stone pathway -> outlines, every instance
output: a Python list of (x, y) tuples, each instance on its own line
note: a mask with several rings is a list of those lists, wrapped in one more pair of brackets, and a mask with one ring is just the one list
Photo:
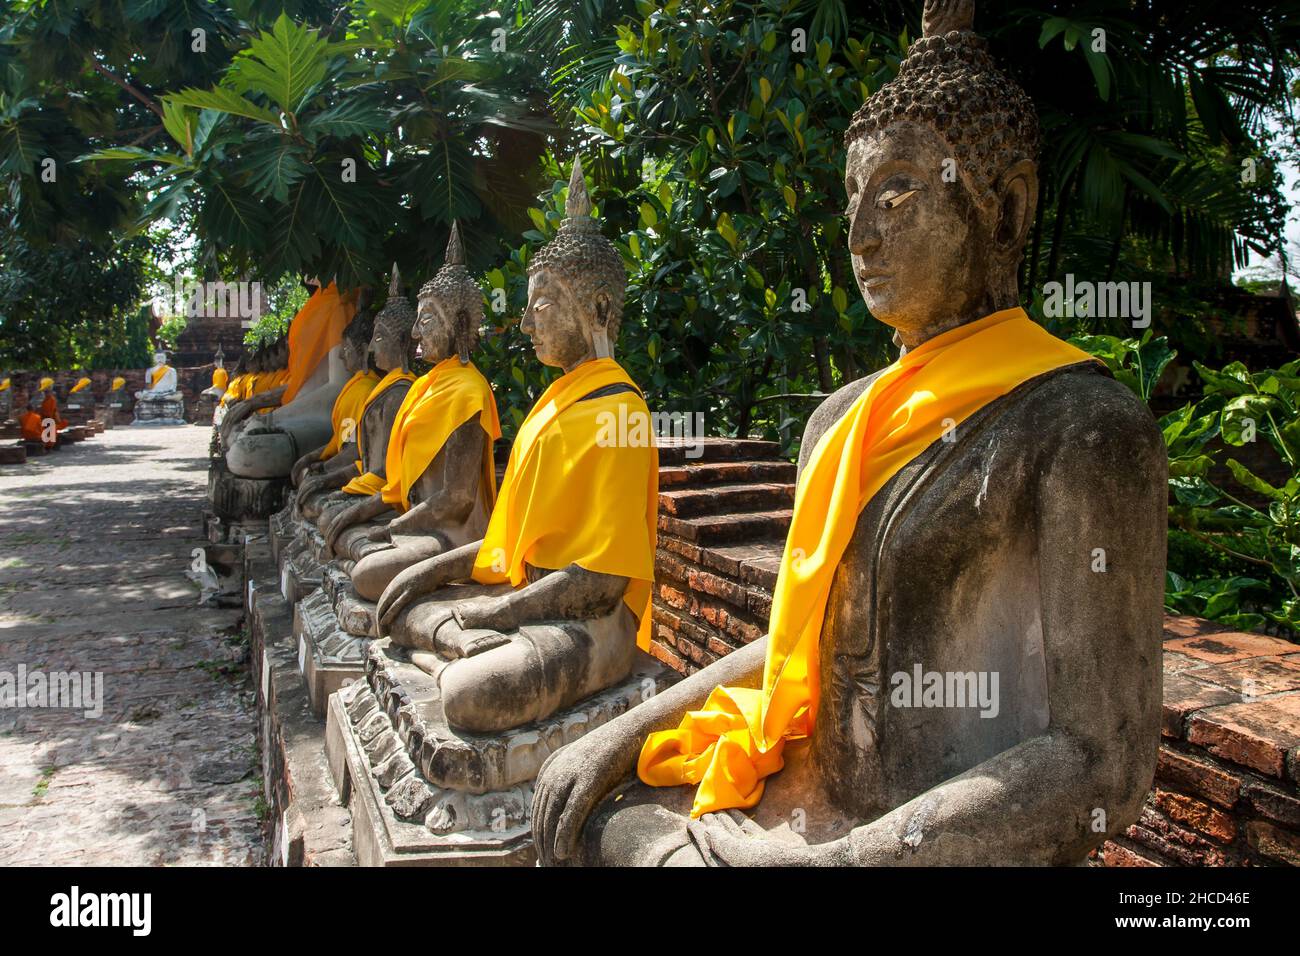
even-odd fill
[[(203, 544), (201, 528), (209, 431), (201, 427), (119, 428), (19, 466), (0, 466), (0, 863), (61, 865), (258, 864), (262, 859), (256, 721), (238, 608), (199, 607), (199, 586), (188, 579), (192, 549)], [(65, 680), (59, 703), (79, 706), (14, 707), (13, 686), (25, 672), (30, 694), (37, 678), (58, 672), (83, 674), (88, 693), (102, 677), (102, 698), (76, 697), (77, 683)]]

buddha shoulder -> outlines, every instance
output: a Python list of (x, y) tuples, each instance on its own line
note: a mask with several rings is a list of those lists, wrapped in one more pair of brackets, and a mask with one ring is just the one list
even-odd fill
[(801, 444), (798, 467), (802, 469), (821, 436), (844, 415), (858, 398), (867, 388), (884, 370), (879, 371), (846, 384), (832, 393), (812, 412), (806, 425)]

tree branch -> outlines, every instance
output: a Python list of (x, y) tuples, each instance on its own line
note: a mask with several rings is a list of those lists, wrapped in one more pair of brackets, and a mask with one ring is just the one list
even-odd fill
[(97, 62), (92, 59), (91, 64), (97, 73), (114, 83), (155, 113), (160, 118), (164, 117), (160, 107), (147, 96)]

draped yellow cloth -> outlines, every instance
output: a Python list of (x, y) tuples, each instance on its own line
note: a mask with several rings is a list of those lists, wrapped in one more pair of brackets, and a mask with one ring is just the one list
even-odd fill
[(367, 399), (373, 389), (381, 379), (374, 371), (359, 371), (354, 374), (344, 386), (335, 401), (331, 416), (333, 431), (330, 442), (323, 448), (317, 460), (325, 461), (339, 452), (346, 441), (355, 440), (355, 431), (359, 425), (361, 413)]
[[(473, 579), (483, 584), (506, 583), (518, 587), (526, 581), (525, 563), (541, 569), (562, 569), (574, 563), (589, 571), (627, 577), (629, 581), (623, 600), (639, 620), (637, 643), (643, 650), (649, 647), (658, 490), (658, 452), (651, 433), (648, 409), (638, 389), (580, 402), (590, 392), (615, 384), (635, 385), (614, 359), (595, 359), (561, 376), (546, 389), (520, 426), (483, 543), (475, 560)], [(610, 423), (632, 423), (644, 415), (643, 441), (636, 442), (632, 426), (623, 437)]]
[(53, 387), (54, 381), (52, 377), (44, 377), (39, 380), (38, 391), (47, 391)]
[(69, 394), (80, 392), (91, 385), (91, 379), (87, 377), (82, 377), (77, 382), (70, 390)]
[(280, 404), (287, 404), (295, 398), (307, 380), (332, 349), (340, 343), (344, 330), (351, 320), (355, 311), (355, 305), (351, 298), (341, 295), (334, 282), (327, 287), (316, 291), (293, 318), (288, 332), (289, 364), (284, 382), (288, 386)]
[(110, 391), (115, 391), (124, 387), (126, 381), (124, 377), (118, 376), (112, 380)]
[(7, 377), (0, 381), (0, 392), (6, 391), (10, 388), (11, 384), (11, 379)]
[(151, 383), (151, 387), (155, 387), (160, 383), (167, 372), (171, 370), (170, 366), (165, 364), (155, 368), (152, 372)]
[(458, 357), (450, 357), (436, 364), (430, 371), (413, 382), (394, 420), (387, 449), (385, 470), (387, 482), (382, 490), (382, 500), (404, 512), (410, 508), (410, 490), (429, 466), (455, 429), (476, 417), (487, 436), (480, 468), (480, 494), (487, 513), (491, 511), (496, 499), (495, 474), (492, 447), (501, 434), (496, 402), (489, 383), (472, 363), (462, 365)]
[(389, 387), (399, 381), (414, 382), (415, 376), (399, 367), (389, 371), (373, 389), (362, 405), (361, 413), (356, 419), (356, 437), (359, 455), (356, 465), (358, 476), (345, 485), (342, 490), (350, 494), (368, 496), (380, 493), (386, 484), (386, 478), (365, 470), (364, 460), (365, 456), (364, 433), (362, 426), (362, 420), (371, 403), (382, 397)]
[(221, 405), (227, 405), (245, 398), (251, 377), (249, 373), (241, 373), (229, 382), (220, 401)]
[(212, 387), (219, 389), (223, 391), (228, 387), (229, 381), (229, 374), (224, 367), (218, 367), (214, 369), (212, 377)]
[(57, 429), (62, 429), (68, 427), (68, 422), (60, 417), (59, 409), (57, 400), (51, 391), (45, 398), (41, 406), (41, 414), (43, 418), (53, 419), (56, 423)]
[(817, 443), (798, 481), (793, 517), (774, 590), (762, 689), (717, 687), (700, 710), (687, 713), (677, 729), (649, 734), (638, 761), (638, 775), (649, 786), (698, 784), (691, 816), (726, 808), (755, 806), (762, 796), (765, 777), (781, 768), (784, 741), (810, 734), (818, 707), (818, 644), (833, 575), (853, 535), (860, 512), (892, 476), (955, 425), (1023, 383), (1056, 368), (1092, 360), (1088, 354), (1051, 336), (1018, 308), (998, 312), (930, 339), (886, 368)]
[[(273, 390), (287, 384), (290, 372), (286, 369), (279, 369), (272, 372), (263, 374), (256, 390), (257, 393)], [(266, 415), (273, 411), (274, 407), (267, 407), (258, 410), (257, 414)], [(285, 402), (283, 394), (278, 405), (283, 406)]]
[(43, 419), (41, 415), (33, 411), (25, 410), (19, 417), (22, 439), (30, 441), (43, 441)]

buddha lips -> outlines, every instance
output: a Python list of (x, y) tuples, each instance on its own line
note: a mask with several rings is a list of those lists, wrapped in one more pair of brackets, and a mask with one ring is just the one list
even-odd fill
[(1053, 337), (1017, 308), (998, 312), (930, 339), (879, 373), (844, 415), (821, 436), (798, 480), (793, 516), (773, 597), (762, 690), (717, 687), (700, 710), (687, 713), (678, 729), (650, 734), (642, 748), (637, 773), (648, 786), (699, 784), (691, 816), (733, 807), (752, 807), (761, 799), (764, 778), (782, 767), (783, 742), (810, 734), (818, 707), (818, 643), (834, 572), (852, 538), (861, 509), (905, 465), (984, 406), (1031, 379), (1055, 369), (1092, 360), (1090, 355)]

